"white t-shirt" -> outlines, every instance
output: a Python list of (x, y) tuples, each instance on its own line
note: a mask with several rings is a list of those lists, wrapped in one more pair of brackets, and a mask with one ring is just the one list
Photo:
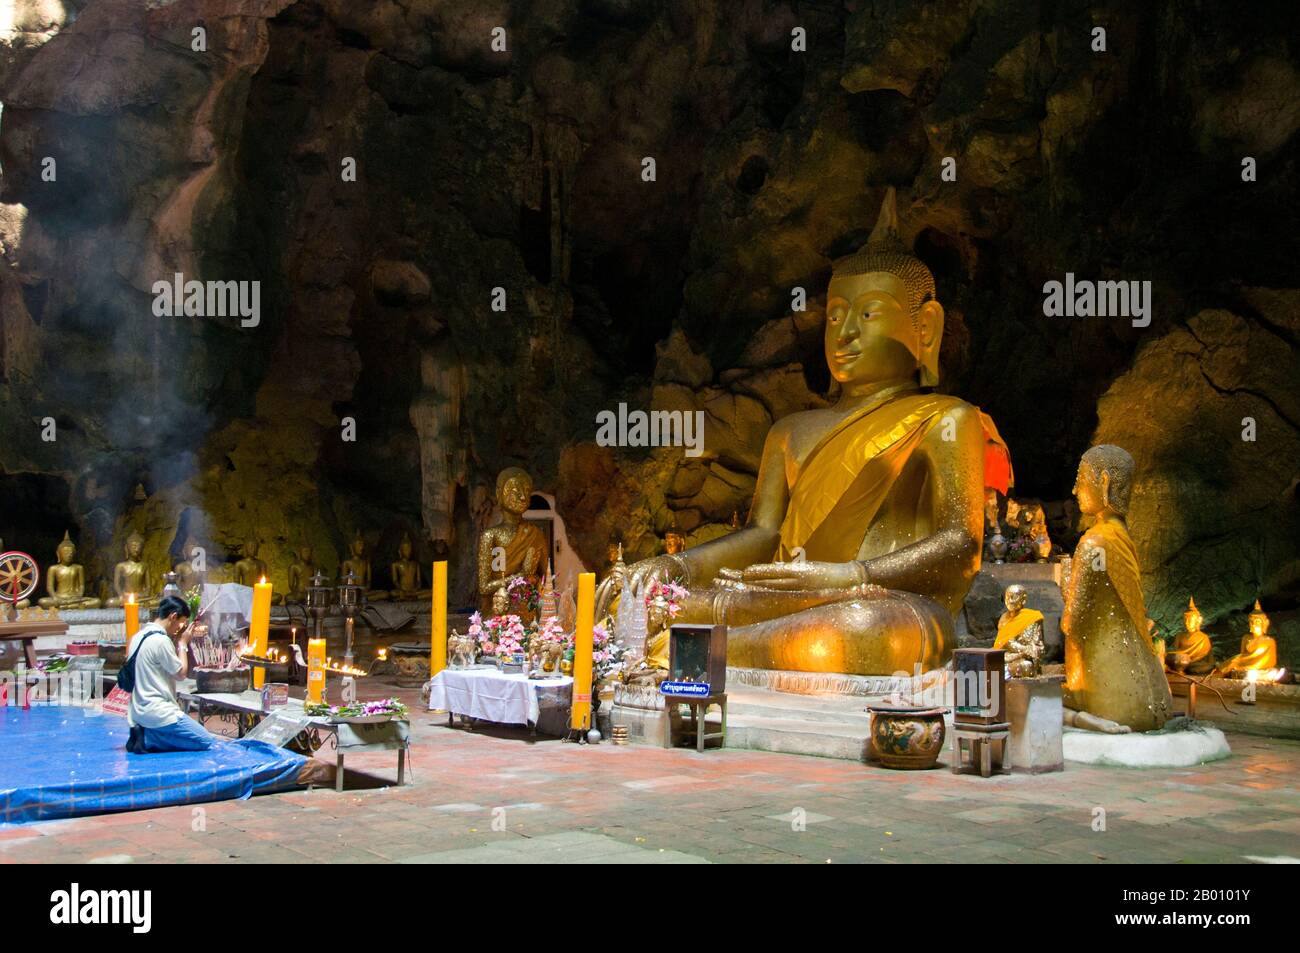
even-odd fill
[(151, 623), (140, 630), (134, 637), (131, 652), (132, 656), (139, 656), (135, 665), (135, 684), (127, 711), (128, 723), (133, 726), (160, 728), (174, 724), (184, 716), (177, 702), (175, 688), (176, 676), (183, 667), (170, 638), (160, 624)]

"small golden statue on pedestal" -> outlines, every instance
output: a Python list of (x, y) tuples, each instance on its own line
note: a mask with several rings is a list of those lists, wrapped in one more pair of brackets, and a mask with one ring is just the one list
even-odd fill
[(1042, 661), (1045, 650), (1043, 635), (1043, 614), (1036, 610), (1026, 608), (1027, 593), (1023, 585), (1013, 584), (1007, 588), (1004, 594), (1004, 604), (1008, 610), (1000, 617), (994, 649), (1004, 649), (1006, 671), (1010, 678), (1035, 677), (1042, 674)]
[(1125, 525), (1135, 466), (1132, 456), (1116, 445), (1099, 445), (1088, 450), (1081, 460), (1074, 490), (1082, 514), (1093, 522), (1064, 566), (1064, 611), (1061, 623), (1065, 638), (1065, 725), (1110, 733), (1144, 732), (1161, 728), (1172, 714), (1172, 699), (1166, 675), (1151, 646), (1136, 551)]
[(366, 543), (361, 529), (357, 528), (349, 547), (350, 556), (340, 564), (339, 579), (345, 579), (350, 574), (354, 575), (357, 584), (363, 588), (367, 601), (372, 602), (388, 601), (390, 595), (387, 591), (371, 589), (372, 573), (370, 560), (366, 555)]
[(1202, 631), (1203, 617), (1195, 605), (1193, 598), (1189, 598), (1188, 608), (1184, 614), (1185, 631), (1178, 634), (1171, 649), (1165, 654), (1165, 661), (1168, 668), (1174, 671), (1198, 675), (1210, 674), (1214, 668), (1214, 660), (1211, 641), (1208, 635)]
[(38, 605), (45, 609), (93, 609), (102, 606), (98, 598), (86, 597), (84, 567), (75, 562), (76, 546), (70, 538), (70, 533), (65, 530), (65, 536), (56, 549), (57, 563), (49, 567), (46, 575), (48, 596), (38, 599)]
[(528, 473), (521, 468), (509, 467), (500, 472), (496, 484), (496, 500), (502, 514), (501, 521), (483, 531), (479, 540), (477, 564), (478, 590), (482, 609), (491, 606), (495, 592), (506, 587), (512, 578), (522, 575), (535, 585), (547, 554), (547, 540), (541, 529), (523, 520), (523, 515), (529, 508), (533, 491), (533, 482)]
[(420, 564), (412, 559), (413, 544), (408, 532), (399, 543), (399, 558), (390, 565), (390, 572), (394, 588), (391, 593), (391, 600), (398, 601), (428, 600), (432, 596), (431, 590), (422, 588), (422, 573)]
[(1241, 653), (1222, 663), (1214, 673), (1224, 677), (1244, 678), (1252, 671), (1272, 674), (1277, 667), (1277, 643), (1268, 633), (1271, 622), (1256, 599), (1253, 612), (1248, 617), (1249, 632), (1241, 639)]
[(122, 607), (127, 593), (134, 593), (137, 605), (144, 607), (151, 607), (157, 604), (159, 597), (150, 593), (150, 574), (142, 559), (144, 539), (138, 532), (131, 532), (124, 543), (124, 560), (116, 564), (112, 579), (113, 589), (116, 594), (105, 602), (106, 607)]

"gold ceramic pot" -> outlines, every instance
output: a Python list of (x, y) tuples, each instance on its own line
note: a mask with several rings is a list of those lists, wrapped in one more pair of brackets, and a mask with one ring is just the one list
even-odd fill
[(944, 709), (879, 706), (872, 706), (869, 710), (871, 714), (871, 742), (875, 756), (884, 767), (895, 769), (926, 769), (934, 766), (942, 749), (945, 737)]

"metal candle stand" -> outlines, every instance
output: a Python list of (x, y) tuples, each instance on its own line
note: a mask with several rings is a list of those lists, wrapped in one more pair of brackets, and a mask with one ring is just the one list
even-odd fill
[(338, 595), (339, 605), (345, 617), (345, 643), (344, 666), (354, 668), (354, 633), (355, 617), (364, 604), (364, 593), (354, 573), (349, 571), (338, 586)]

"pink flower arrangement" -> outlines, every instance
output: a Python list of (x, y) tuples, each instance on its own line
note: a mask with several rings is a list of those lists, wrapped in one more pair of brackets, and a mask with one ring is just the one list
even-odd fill
[(475, 612), (470, 618), (468, 633), (477, 642), (480, 655), (504, 657), (524, 652), (528, 639), (528, 633), (519, 616), (515, 615), (497, 616), (484, 620), (479, 612)]
[(561, 624), (558, 619), (550, 618), (541, 621), (536, 627), (529, 638), (530, 644), (534, 639), (543, 644), (562, 644), (567, 647), (572, 644), (572, 638), (565, 633)]

